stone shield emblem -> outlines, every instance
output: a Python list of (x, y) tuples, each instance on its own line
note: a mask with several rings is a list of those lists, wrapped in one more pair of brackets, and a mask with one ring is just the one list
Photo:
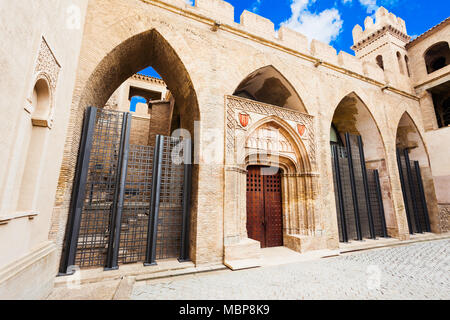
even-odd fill
[(239, 119), (241, 126), (245, 128), (246, 127), (248, 126), (250, 120), (250, 116), (249, 114), (241, 113), (239, 115)]
[(301, 137), (303, 137), (306, 131), (306, 126), (302, 124), (298, 124), (297, 127), (298, 133), (299, 133)]

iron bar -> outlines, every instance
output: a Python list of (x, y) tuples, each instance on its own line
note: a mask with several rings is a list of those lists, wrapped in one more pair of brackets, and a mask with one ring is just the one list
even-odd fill
[(117, 165), (118, 175), (116, 182), (111, 218), (108, 242), (108, 246), (106, 264), (105, 270), (114, 270), (118, 269), (118, 253), (119, 249), (121, 225), (125, 188), (126, 177), (128, 164), (129, 142), (131, 127), (131, 114), (124, 112), (122, 125), (118, 161)]
[(352, 152), (350, 137), (350, 133), (346, 133), (345, 135), (347, 151), (348, 155), (348, 161), (352, 192), (354, 209), (355, 219), (356, 228), (358, 240), (362, 241), (362, 234), (359, 213), (359, 208), (357, 198), (357, 193), (355, 179), (354, 169), (353, 165)]
[(422, 177), (421, 172), (420, 165), (418, 161), (415, 161), (414, 163), (416, 171), (417, 178), (419, 191), (422, 201), (424, 217), (425, 217), (426, 230), (427, 232), (431, 232), (431, 228), (429, 218), (429, 214), (424, 190)]
[(334, 155), (334, 162), (337, 190), (334, 192), (338, 192), (339, 210), (339, 216), (341, 223), (341, 227), (343, 238), (343, 242), (348, 242), (348, 236), (347, 231), (345, 214), (344, 207), (344, 199), (342, 189), (342, 185), (340, 168), (339, 159), (339, 155), (336, 144), (332, 146), (332, 151)]
[(192, 178), (192, 144), (190, 139), (183, 140), (184, 146), (184, 174), (183, 197), (183, 212), (181, 245), (181, 249), (179, 261), (184, 262), (190, 261), (189, 257), (190, 223), (190, 213)]
[(401, 184), (404, 201), (405, 208), (407, 219), (410, 234), (414, 234), (413, 227), (412, 229), (411, 214), (410, 209), (408, 203), (408, 198), (406, 189), (406, 185), (405, 178), (403, 172), (401, 160), (401, 153), (400, 149), (397, 149), (397, 159), (398, 165)]
[(157, 135), (156, 140), (154, 154), (153, 167), (153, 171), (152, 192), (150, 208), (150, 214), (148, 230), (147, 246), (146, 255), (146, 259), (144, 263), (145, 266), (149, 266), (156, 265), (156, 247), (157, 237), (158, 223), (160, 199), (162, 168), (164, 141), (164, 136)]
[(374, 226), (373, 216), (372, 209), (370, 204), (369, 191), (368, 181), (367, 170), (365, 161), (365, 157), (364, 153), (363, 144), (361, 136), (358, 136), (357, 139), (358, 139), (358, 143), (362, 173), (363, 182), (366, 201), (366, 205), (367, 209), (369, 226), (370, 234), (372, 239), (376, 239), (376, 236)]
[(68, 270), (68, 268), (75, 265), (76, 252), (81, 221), (81, 216), (84, 203), (84, 198), (86, 190), (86, 184), (89, 167), (89, 163), (92, 147), (97, 115), (97, 108), (93, 107), (88, 107), (85, 112), (85, 116), (83, 125), (78, 158), (76, 168), (71, 200), (69, 220), (66, 229), (65, 244), (63, 248), (62, 258), (59, 273), (60, 276), (73, 274), (75, 270)]
[(411, 199), (413, 204), (414, 215), (415, 223), (417, 230), (418, 233), (422, 233), (422, 229), (420, 223), (418, 212), (418, 208), (416, 199), (413, 193), (414, 187), (413, 182), (413, 178), (411, 168), (411, 162), (409, 156), (408, 149), (404, 149), (404, 155), (405, 159), (408, 178), (411, 195)]
[(385, 218), (385, 214), (382, 197), (380, 180), (379, 178), (379, 174), (378, 170), (374, 170), (374, 176), (376, 185), (377, 197), (379, 204), (380, 212), (380, 216), (382, 225), (383, 237), (386, 238), (388, 237), (386, 222)]

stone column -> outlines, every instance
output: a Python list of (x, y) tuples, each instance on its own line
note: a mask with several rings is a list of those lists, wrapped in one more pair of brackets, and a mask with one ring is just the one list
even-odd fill
[(438, 126), (436, 118), (435, 108), (432, 96), (428, 91), (424, 91), (420, 96), (420, 108), (422, 113), (423, 119), (423, 125), (425, 129), (425, 131), (428, 131), (438, 129)]

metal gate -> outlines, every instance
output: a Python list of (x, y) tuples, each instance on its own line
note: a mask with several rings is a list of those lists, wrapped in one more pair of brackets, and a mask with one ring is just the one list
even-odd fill
[(408, 149), (397, 149), (397, 158), (400, 177), (408, 224), (410, 234), (427, 232), (431, 232), (429, 217), (425, 196), (419, 161), (410, 161)]
[(363, 144), (360, 136), (353, 135), (345, 134), (346, 146), (336, 145), (332, 145), (333, 178), (339, 230), (339, 237), (341, 242), (347, 242), (351, 240), (360, 240), (367, 238), (387, 237), (387, 233), (384, 210), (382, 199), (378, 170), (368, 170), (366, 167)]
[(73, 189), (68, 222), (60, 269), (61, 274), (70, 273), (69, 266), (90, 267), (103, 267), (107, 270), (118, 268), (119, 264), (142, 262), (148, 265), (156, 264), (156, 259), (177, 258), (181, 261), (188, 261), (190, 195), (191, 181), (191, 142), (187, 139), (157, 136), (155, 146), (129, 145), (132, 122), (131, 113), (126, 113), (89, 107), (86, 111)]

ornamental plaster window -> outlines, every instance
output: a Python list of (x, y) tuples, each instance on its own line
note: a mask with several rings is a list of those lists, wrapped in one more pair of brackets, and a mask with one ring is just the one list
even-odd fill
[(53, 123), (54, 96), (60, 67), (46, 41), (42, 39), (35, 68), (34, 81), (25, 109), (29, 115), (31, 122), (27, 124), (27, 135), (25, 139), (27, 146), (24, 151), (25, 163), (23, 171), (16, 212), (33, 212), (35, 215), (37, 211), (37, 201), (42, 180), (45, 165), (50, 133)]

